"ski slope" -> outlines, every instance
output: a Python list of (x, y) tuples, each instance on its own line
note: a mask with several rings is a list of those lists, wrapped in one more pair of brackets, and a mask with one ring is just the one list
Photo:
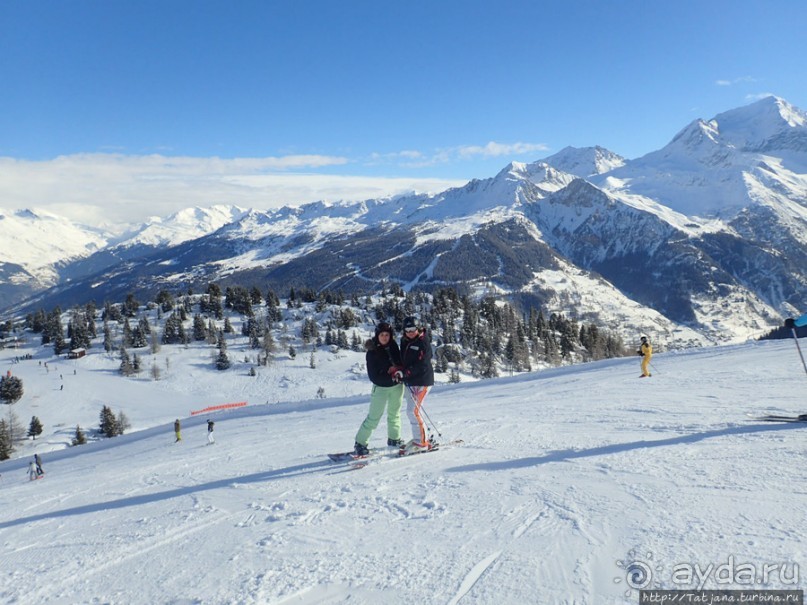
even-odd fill
[[(746, 412), (793, 413), (807, 412), (806, 377), (791, 340), (711, 348), (653, 357), (654, 377), (639, 380), (639, 357), (599, 362), (486, 381), (436, 386), (425, 406), (446, 441), (461, 438), (465, 443), (409, 458), (377, 457), (360, 471), (326, 460), (325, 453), (349, 449), (369, 404), (369, 383), (332, 374), (324, 389), (338, 393), (340, 380), (352, 380), (360, 394), (316, 400), (278, 402), (246, 392), (249, 405), (232, 411), (189, 416), (204, 387), (217, 402), (246, 380), (238, 373), (220, 373), (218, 391), (195, 374), (177, 371), (179, 357), (172, 362), (174, 381), (128, 380), (94, 362), (105, 356), (91, 351), (74, 376), (68, 364), (44, 373), (45, 351), (16, 365), (9, 361), (21, 351), (0, 350), (0, 362), (25, 379), (26, 397), (12, 406), (25, 427), (35, 412), (51, 432), (21, 448), (22, 457), (0, 463), (0, 602), (14, 604), (319, 604), (438, 603), (442, 605), (560, 604), (591, 605), (638, 603), (637, 583), (627, 567), (646, 569), (648, 588), (748, 588), (737, 568), (760, 570), (752, 588), (803, 589), (807, 563), (805, 456), (806, 425), (748, 421)], [(81, 390), (84, 401), (91, 395), (95, 427), (101, 399), (130, 416), (137, 430), (116, 438), (60, 449), (70, 427), (48, 428), (49, 416), (65, 412), (67, 394)], [(45, 479), (27, 481), (27, 463), (34, 450), (43, 452)], [(688, 568), (707, 572), (685, 585), (672, 571)], [(216, 420), (215, 445), (207, 445), (206, 417)], [(183, 441), (174, 444), (173, 417), (183, 420)], [(383, 420), (370, 444), (380, 448), (386, 440)], [(63, 370), (64, 392), (55, 387), (53, 372)]]

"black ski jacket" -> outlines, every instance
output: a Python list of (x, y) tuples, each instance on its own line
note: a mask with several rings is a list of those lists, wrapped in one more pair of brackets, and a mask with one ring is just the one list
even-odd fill
[(404, 368), (404, 383), (408, 386), (432, 386), (434, 382), (434, 372), (431, 362), (432, 356), (431, 345), (424, 330), (420, 330), (415, 338), (409, 339), (404, 335), (401, 339), (400, 350)]
[(401, 366), (402, 364), (400, 351), (397, 343), (391, 338), (387, 347), (382, 347), (375, 336), (365, 342), (366, 356), (366, 363), (368, 376), (375, 385), (383, 387), (390, 387), (396, 385), (389, 373), (389, 368), (393, 366)]

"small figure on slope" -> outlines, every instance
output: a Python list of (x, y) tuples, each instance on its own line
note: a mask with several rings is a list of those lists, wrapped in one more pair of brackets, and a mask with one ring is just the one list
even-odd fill
[(640, 377), (650, 377), (651, 375), (649, 368), (650, 361), (652, 357), (652, 347), (647, 336), (643, 335), (641, 337), (641, 345), (637, 353), (643, 357), (641, 364), (642, 373)]
[(44, 475), (44, 472), (42, 464), (42, 460), (38, 453), (34, 455), (34, 460), (36, 468), (36, 472), (38, 478)]
[(176, 419), (174, 425), (174, 429), (176, 438), (175, 443), (181, 441), (181, 424), (179, 419)]
[(215, 441), (213, 434), (214, 426), (215, 423), (211, 420), (207, 420), (208, 431), (207, 436), (208, 434), (208, 444), (212, 444), (216, 442)]

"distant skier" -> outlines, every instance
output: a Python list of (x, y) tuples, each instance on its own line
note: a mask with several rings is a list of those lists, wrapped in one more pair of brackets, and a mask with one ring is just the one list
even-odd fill
[(181, 441), (181, 424), (179, 419), (176, 419), (174, 425), (174, 429), (176, 438), (175, 443)]
[(407, 396), (407, 415), (410, 421), (413, 437), (403, 448), (405, 453), (415, 453), (430, 449), (430, 445), (421, 412), (423, 403), (430, 389), (434, 384), (434, 371), (431, 363), (432, 355), (431, 346), (425, 330), (418, 327), (417, 319), (410, 316), (404, 319), (403, 329), (404, 333), (400, 342), (400, 348), (403, 365), (402, 378), (405, 385), (405, 392)]
[(212, 444), (216, 442), (215, 441), (213, 434), (214, 426), (214, 422), (211, 420), (207, 420), (208, 430), (208, 444)]
[(649, 368), (650, 361), (652, 357), (652, 347), (646, 335), (641, 335), (641, 345), (637, 353), (643, 357), (641, 364), (642, 373), (639, 377), (650, 377), (651, 375)]
[(28, 470), (29, 480), (33, 481), (39, 478), (39, 476), (37, 473), (35, 462), (33, 460), (29, 462), (29, 465)]
[(35, 454), (34, 459), (35, 464), (36, 468), (36, 472), (37, 476), (43, 476), (44, 472), (42, 464), (42, 460), (39, 454)]

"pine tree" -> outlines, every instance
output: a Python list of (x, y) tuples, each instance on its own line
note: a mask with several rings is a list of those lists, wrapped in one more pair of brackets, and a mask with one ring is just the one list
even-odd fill
[(77, 424), (76, 429), (74, 436), (72, 440), (72, 444), (73, 446), (86, 444), (86, 437), (79, 424), (78, 426)]
[(103, 435), (110, 438), (119, 434), (117, 420), (112, 410), (108, 406), (104, 405), (100, 415), (100, 430)]
[(167, 313), (173, 309), (175, 303), (172, 295), (167, 290), (161, 290), (157, 295), (155, 301), (160, 307), (162, 311)]
[(132, 347), (133, 345), (132, 330), (129, 322), (129, 318), (127, 316), (124, 321), (123, 329), (122, 344), (123, 347)]
[(108, 321), (104, 318), (103, 327), (103, 335), (104, 333), (103, 342), (104, 350), (108, 353), (112, 352), (115, 347), (113, 339), (112, 334)]
[(14, 376), (5, 376), (0, 378), (0, 399), (6, 403), (11, 404), (19, 400), (24, 394), (23, 382), (21, 378)]
[(234, 333), (234, 329), (230, 321), (229, 317), (224, 318), (224, 330), (225, 334), (232, 334)]
[(5, 420), (0, 419), (0, 461), (9, 459), (14, 451), (14, 449), (8, 426)]
[(133, 293), (129, 293), (127, 296), (122, 309), (123, 314), (127, 317), (135, 317), (139, 308), (140, 304), (136, 299)]
[(229, 369), (231, 367), (231, 363), (227, 354), (226, 349), (226, 344), (224, 338), (223, 333), (219, 333), (219, 339), (218, 344), (219, 352), (216, 358), (215, 362), (215, 366), (217, 370), (222, 371)]
[(78, 426), (77, 424), (76, 429), (74, 436), (72, 440), (72, 444), (73, 446), (86, 444), (86, 437), (79, 424)]
[(204, 320), (200, 314), (195, 314), (193, 320), (193, 340), (198, 341), (203, 341), (207, 339), (208, 335), (206, 326)]
[(30, 423), (27, 435), (35, 440), (43, 431), (43, 427), (41, 421), (35, 416), (33, 416)]
[(363, 351), (363, 343), (357, 332), (354, 329), (351, 341), (351, 350), (355, 352), (359, 352)]
[(498, 370), (495, 363), (495, 359), (493, 355), (488, 353), (489, 354), (483, 354), (481, 359), (480, 376), (483, 378), (495, 378), (499, 376)]
[(132, 376), (134, 373), (134, 369), (130, 358), (125, 348), (122, 346), (120, 349), (119, 353), (121, 360), (119, 368), (119, 372), (124, 376)]
[(275, 346), (274, 339), (270, 330), (268, 329), (264, 332), (263, 338), (262, 349), (264, 353), (264, 358), (265, 360), (264, 365), (269, 366), (273, 358), (272, 355), (275, 350)]
[(60, 327), (54, 331), (52, 337), (53, 346), (54, 354), (58, 356), (62, 354), (68, 347), (67, 343), (66, 343), (62, 329)]

